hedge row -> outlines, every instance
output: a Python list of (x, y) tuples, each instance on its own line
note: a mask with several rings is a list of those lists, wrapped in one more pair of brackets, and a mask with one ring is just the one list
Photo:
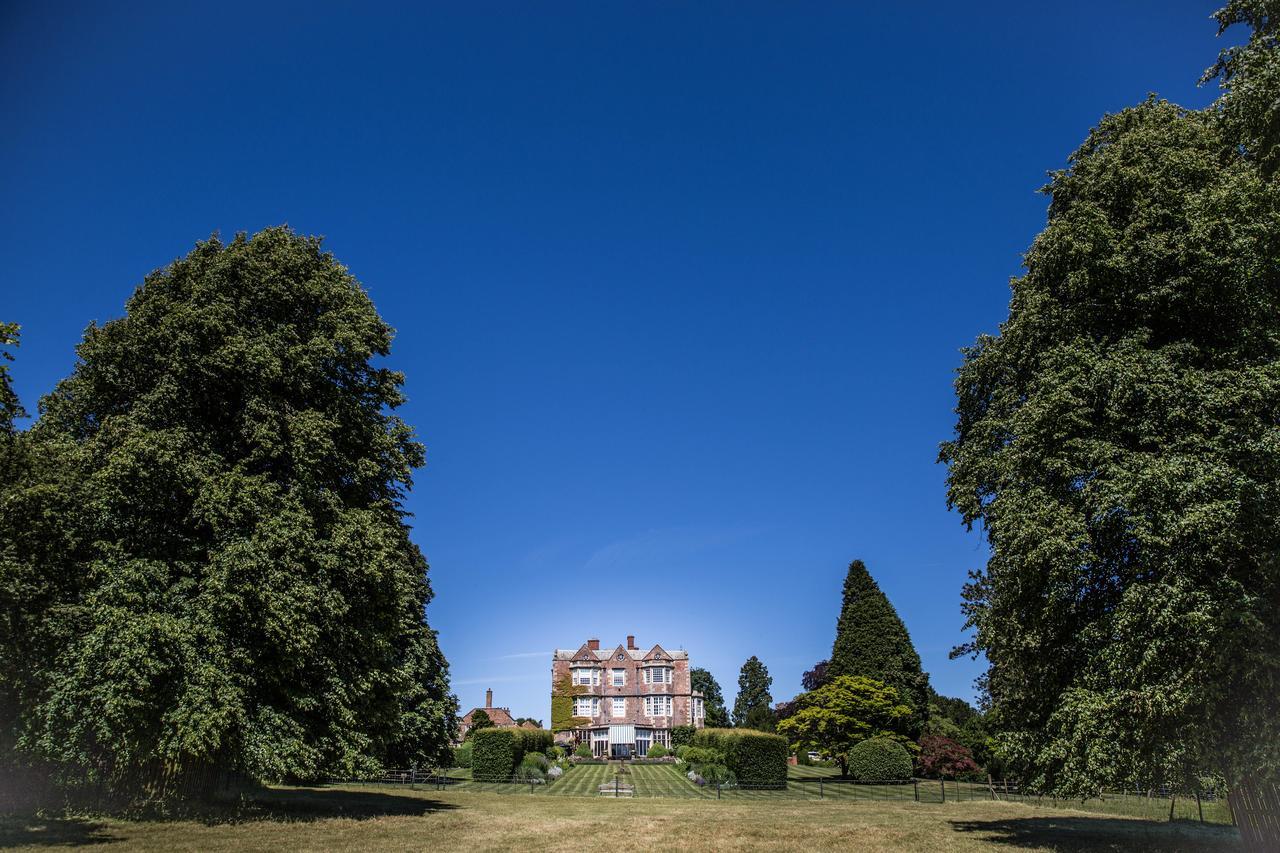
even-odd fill
[(525, 755), (529, 753), (545, 753), (553, 744), (553, 736), (551, 731), (543, 729), (493, 728), (479, 730), (471, 736), (472, 748), (471, 764), (473, 779), (485, 781), (507, 780), (512, 777)]
[(785, 738), (777, 735), (746, 729), (703, 728), (697, 731), (691, 743), (695, 747), (718, 750), (724, 754), (726, 766), (733, 772), (740, 784), (761, 785), (785, 785), (790, 748)]

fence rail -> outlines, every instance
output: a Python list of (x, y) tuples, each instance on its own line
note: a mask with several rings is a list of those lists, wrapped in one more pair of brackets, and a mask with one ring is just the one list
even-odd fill
[[(1236, 821), (1224, 792), (1210, 790), (1188, 794), (1163, 790), (1141, 791), (1106, 791), (1084, 798), (1061, 798), (1026, 790), (1014, 781), (984, 782), (930, 779), (860, 781), (825, 775), (790, 777), (785, 783), (757, 784), (746, 783), (698, 786), (670, 765), (652, 763), (618, 773), (602, 765), (575, 764), (559, 778), (451, 776), (444, 770), (389, 769), (376, 776), (357, 780), (332, 780), (365, 784), (407, 785), (425, 788), (592, 797), (604, 795), (650, 798), (768, 799), (777, 798), (843, 802), (888, 801), (939, 804), (956, 802), (1001, 801), (1163, 821), (1184, 820), (1230, 825)], [(1263, 833), (1271, 831), (1267, 796), (1277, 796), (1277, 791), (1254, 793), (1248, 803), (1252, 823)]]

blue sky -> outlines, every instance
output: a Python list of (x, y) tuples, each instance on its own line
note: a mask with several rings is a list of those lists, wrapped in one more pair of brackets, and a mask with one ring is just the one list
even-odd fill
[(1100, 116), (1157, 93), (1191, 107), (1207, 104), (1215, 92), (1194, 85), (1219, 48), (1209, 2), (920, 4), (810, 3), (101, 4), (5, 2), (0, 10), (0, 260), (0, 319), (24, 325), (16, 384), (29, 409), (69, 370), (85, 324), (115, 317), (144, 274), (187, 252), (197, 239), (286, 222), (326, 243), (362, 282), (398, 334), (390, 364), (408, 374), (405, 418), (419, 430), (430, 459), (409, 502), (437, 595), (428, 616), (440, 635), (464, 709), (482, 702), (485, 686), (518, 715), (549, 716), (550, 650), (597, 638), (683, 648), (718, 677), (731, 703), (741, 662), (754, 653), (770, 668), (777, 700), (797, 693), (801, 671), (829, 653), (846, 563), (862, 557), (903, 616), (938, 690), (968, 697), (981, 664), (946, 656), (963, 637), (958, 593), (968, 571), (984, 562), (984, 544), (946, 511), (937, 446), (953, 429), (951, 380), (960, 349), (1006, 316), (1009, 279), (1045, 216), (1039, 189)]

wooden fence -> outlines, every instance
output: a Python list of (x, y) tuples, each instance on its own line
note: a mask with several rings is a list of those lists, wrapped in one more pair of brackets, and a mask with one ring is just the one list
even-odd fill
[(1251, 781), (1240, 785), (1229, 793), (1229, 800), (1245, 850), (1254, 853), (1280, 850), (1280, 785), (1267, 782)]

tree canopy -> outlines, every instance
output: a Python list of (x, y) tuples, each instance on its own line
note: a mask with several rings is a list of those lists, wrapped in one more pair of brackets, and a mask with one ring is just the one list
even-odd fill
[(772, 681), (765, 666), (756, 656), (752, 656), (744, 664), (741, 669), (738, 682), (738, 690), (732, 714), (732, 718), (734, 726), (756, 728), (765, 731), (771, 731), (773, 718), (771, 709), (772, 699), (770, 692)]
[(913, 713), (912, 731), (918, 734), (927, 713), (928, 678), (922, 671), (921, 662), (903, 622), (862, 561), (855, 559), (849, 565), (843, 588), (843, 599), (830, 661), (824, 668), (819, 664), (813, 672), (813, 681), (829, 680), (842, 676), (863, 676), (886, 683), (897, 691), (902, 702), (910, 707)]
[(1026, 274), (1013, 281), (1009, 315), (996, 336), (983, 336), (966, 351), (956, 380), (958, 424), (940, 457), (948, 466), (948, 499), (968, 525), (980, 524), (991, 554), (965, 590), (965, 610), (975, 638), (960, 651), (986, 654), (986, 686), (1006, 754), (1031, 785), (1074, 794), (1104, 786), (1177, 784), (1212, 769), (1234, 780), (1280, 770), (1280, 452), (1280, 183), (1261, 168), (1275, 153), (1276, 73), (1275, 2), (1230, 3), (1219, 20), (1265, 20), (1244, 51), (1227, 51), (1217, 70), (1227, 91), (1215, 109), (1191, 112), (1156, 98), (1104, 118), (1048, 185), (1049, 221), (1026, 255)]
[(794, 712), (776, 725), (778, 733), (788, 738), (794, 749), (814, 749), (836, 760), (840, 765), (842, 775), (848, 775), (849, 750), (862, 741), (874, 737), (888, 737), (905, 745), (911, 745), (911, 738), (908, 734), (913, 713), (910, 707), (902, 703), (896, 690), (882, 682), (862, 676), (835, 676), (822, 687), (799, 695), (793, 702)]
[(316, 240), (274, 227), (253, 236), (200, 242), (189, 255), (147, 276), (117, 320), (87, 328), (73, 373), (42, 401), (40, 417), (28, 435), (34, 462), (27, 476), (2, 493), (0, 587), (6, 595), (2, 647), (27, 649), (18, 670), (3, 672), (5, 694), (18, 696), (4, 725), (25, 751), (56, 763), (69, 776), (99, 778), (119, 787), (147, 783), (161, 767), (168, 778), (234, 771), (265, 779), (309, 779), (358, 773), (384, 762), (443, 762), (455, 722), (455, 702), (448, 693), (447, 666), (424, 614), (431, 595), (425, 559), (410, 539), (401, 502), (425, 453), (406, 424), (389, 412), (401, 403), (402, 376), (374, 363), (389, 352), (392, 334), (357, 281)]
[(704, 724), (708, 727), (716, 728), (730, 726), (729, 716), (720, 686), (710, 671), (704, 668), (691, 668), (690, 673), (691, 690), (703, 692), (704, 700)]
[(13, 434), (15, 421), (25, 415), (12, 384), (12, 377), (8, 363), (14, 359), (8, 348), (18, 346), (20, 330), (17, 324), (0, 322), (0, 437)]

